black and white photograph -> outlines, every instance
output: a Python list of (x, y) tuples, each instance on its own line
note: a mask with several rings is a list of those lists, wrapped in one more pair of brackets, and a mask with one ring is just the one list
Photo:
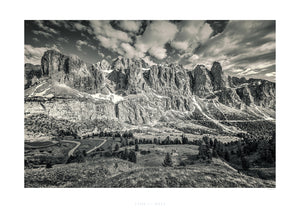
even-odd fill
[(1, 175), (1, 211), (58, 212), (62, 211), (85, 212), (117, 211), (144, 212), (174, 212), (178, 211), (209, 212), (299, 211), (298, 199), (300, 174), (299, 169), (299, 77), (299, 37), (300, 33), (298, 1), (293, 0), (279, 1), (263, 0), (242, 1), (234, 0), (186, 1), (155, 0), (147, 1), (129, 0), (125, 1), (115, 0), (110, 1), (80, 0), (66, 1), (13, 0), (1, 2), (1, 110)]
[(24, 188), (244, 188), (276, 188), (276, 46), (276, 20), (24, 20)]

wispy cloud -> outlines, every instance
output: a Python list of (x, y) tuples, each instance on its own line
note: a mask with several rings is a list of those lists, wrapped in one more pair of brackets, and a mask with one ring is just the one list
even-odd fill
[(68, 43), (69, 41), (69, 39), (63, 37), (59, 37), (57, 40), (61, 42), (63, 42)]
[(44, 46), (56, 44), (60, 49), (67, 48), (70, 54), (76, 53), (76, 49), (80, 51), (84, 54), (88, 53), (88, 48), (101, 52), (91, 57), (84, 56), (86, 60), (98, 60), (98, 54), (102, 59), (102, 55), (114, 57), (121, 55), (130, 58), (139, 57), (150, 63), (173, 62), (183, 64), (185, 68), (192, 69), (198, 64), (203, 64), (209, 69), (211, 65), (214, 61), (219, 61), (226, 73), (237, 76), (242, 76), (253, 77), (257, 76), (269, 79), (274, 78), (272, 73), (275, 71), (275, 21), (198, 21), (135, 21), (131, 20), (115, 21), (109, 21), (105, 20), (99, 21), (52, 21), (36, 21), (32, 22), (34, 27), (30, 30), (31, 35), (37, 39), (28, 39), (31, 45), (35, 45), (44, 42)]
[(26, 63), (30, 63), (36, 65), (40, 65), (41, 63), (41, 59), (45, 51), (52, 49), (56, 50), (57, 51), (61, 51), (55, 45), (49, 48), (50, 47), (34, 47), (31, 45), (25, 45), (24, 50), (24, 62)]
[(202, 45), (206, 42), (207, 42), (211, 35), (213, 31), (209, 24), (204, 21), (183, 21), (178, 25), (179, 31), (176, 35), (174, 41), (171, 42), (171, 46), (176, 49), (185, 51), (185, 53), (190, 53), (194, 51), (200, 44)]
[(120, 28), (122, 28), (124, 30), (131, 32), (137, 32), (139, 31), (142, 24), (141, 21), (135, 21), (127, 20), (125, 21), (120, 21), (120, 25), (119, 23)]
[(41, 35), (47, 38), (49, 38), (53, 37), (53, 35), (49, 33), (43, 31), (33, 30), (32, 29), (32, 33), (36, 35)]
[(56, 30), (45, 25), (47, 24), (43, 23), (45, 22), (41, 20), (38, 20), (34, 22), (42, 29), (46, 32), (55, 34), (59, 34), (59, 31)]
[(203, 64), (209, 67), (214, 61), (218, 61), (222, 63), (223, 68), (227, 73), (231, 74), (231, 73), (245, 76), (256, 75), (263, 71), (273, 72), (275, 64), (275, 21), (230, 21), (224, 31), (224, 32), (206, 41), (203, 46), (196, 51), (194, 55), (198, 55), (198, 59), (190, 62)]
[(136, 49), (141, 52), (144, 53), (148, 52), (151, 56), (155, 57), (160, 60), (165, 58), (167, 56), (166, 53), (165, 44), (173, 40), (175, 36), (178, 31), (176, 25), (166, 21), (155, 21), (148, 26), (143, 34), (143, 35), (137, 37), (137, 41), (135, 45)]
[(92, 45), (85, 41), (79, 40), (77, 40), (76, 44), (76, 48), (80, 51), (82, 51), (82, 46), (86, 46), (92, 48), (90, 49), (96, 50), (96, 47)]

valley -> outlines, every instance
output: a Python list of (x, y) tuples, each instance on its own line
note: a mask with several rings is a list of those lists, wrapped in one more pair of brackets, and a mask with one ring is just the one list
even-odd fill
[(41, 65), (25, 64), (24, 123), (25, 140), (24, 151), (25, 168), (24, 166), (25, 187), (271, 187), (275, 187), (275, 130), (276, 126), (275, 95), (275, 83), (266, 80), (238, 78), (225, 74), (219, 62), (214, 62), (210, 71), (202, 64), (189, 71), (179, 64), (161, 64), (149, 65), (143, 59), (119, 57), (115, 58), (111, 64), (104, 60), (95, 64), (88, 64), (77, 57), (64, 55), (54, 50), (47, 50), (41, 59)]

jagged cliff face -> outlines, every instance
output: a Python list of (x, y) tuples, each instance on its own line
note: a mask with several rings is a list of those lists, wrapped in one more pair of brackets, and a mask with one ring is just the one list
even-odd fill
[(83, 61), (77, 57), (73, 56), (69, 57), (61, 54), (55, 51), (46, 51), (41, 60), (41, 69), (43, 76), (48, 76), (53, 82), (57, 82), (63, 84), (76, 89), (80, 91), (91, 93), (95, 93), (99, 92), (103, 86), (104, 82), (104, 78), (102, 68), (108, 68), (109, 66), (106, 60), (99, 63), (89, 66)]
[[(69, 57), (55, 51), (47, 51), (42, 58), (40, 67), (35, 67), (25, 64), (25, 96), (26, 100), (25, 107), (25, 113), (46, 113), (51, 116), (59, 118), (66, 118), (74, 121), (100, 119), (104, 117), (113, 119), (125, 123), (138, 125), (145, 124), (152, 124), (163, 120), (192, 119), (208, 120), (216, 122), (221, 120), (275, 118), (275, 83), (264, 80), (239, 78), (225, 75), (220, 63), (214, 62), (210, 71), (203, 65), (197, 65), (193, 71), (186, 70), (180, 65), (173, 64), (149, 66), (146, 62), (141, 59), (116, 58), (111, 65), (105, 60), (92, 65), (88, 64), (76, 57)], [(39, 79), (34, 85), (33, 76)], [(36, 99), (33, 104), (30, 99)]]
[(25, 64), (24, 79), (24, 85), (25, 89), (30, 88), (28, 87), (33, 86), (38, 83), (41, 77), (42, 77), (41, 66), (39, 65), (34, 65), (27, 63)]

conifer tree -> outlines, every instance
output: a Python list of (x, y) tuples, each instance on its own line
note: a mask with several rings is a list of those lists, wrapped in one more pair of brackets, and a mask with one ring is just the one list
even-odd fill
[(119, 149), (119, 144), (116, 144), (115, 147), (114, 151), (118, 151)]
[(135, 151), (139, 151), (139, 147), (138, 144), (135, 144)]
[(129, 156), (128, 157), (129, 161), (136, 163), (137, 161), (137, 157), (135, 152), (134, 151), (130, 151)]
[(171, 158), (170, 153), (167, 153), (164, 160), (163, 165), (164, 166), (172, 166), (173, 163)]

